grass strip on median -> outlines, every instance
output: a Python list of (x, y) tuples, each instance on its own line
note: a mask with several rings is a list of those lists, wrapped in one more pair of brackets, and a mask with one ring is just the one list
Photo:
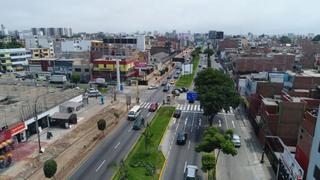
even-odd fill
[[(168, 124), (175, 109), (175, 107), (164, 106), (164, 107), (159, 108), (155, 116), (152, 120), (149, 129), (152, 134), (150, 147), (149, 148), (149, 154), (150, 155), (146, 156), (145, 149), (145, 138), (142, 134), (139, 139), (125, 160), (125, 164), (128, 176), (128, 179), (133, 180), (139, 180), (158, 179), (160, 170), (163, 166), (165, 159), (164, 155), (162, 153), (158, 148), (161, 140), (164, 134)], [(156, 170), (154, 176), (147, 176), (147, 167), (139, 166), (139, 164), (151, 165), (155, 166)], [(113, 179), (115, 180), (119, 179), (119, 171)], [(137, 165), (139, 167), (133, 167)]]
[(193, 69), (192, 74), (185, 75), (181, 75), (177, 82), (176, 83), (175, 87), (185, 87), (189, 88), (192, 84), (194, 77), (195, 74), (197, 70), (198, 66), (200, 62), (200, 58), (199, 55), (195, 57), (193, 61)]

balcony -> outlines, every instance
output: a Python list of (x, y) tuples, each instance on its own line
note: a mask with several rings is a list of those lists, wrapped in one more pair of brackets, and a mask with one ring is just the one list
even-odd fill
[(107, 68), (105, 68), (93, 67), (93, 71), (113, 71), (113, 69)]

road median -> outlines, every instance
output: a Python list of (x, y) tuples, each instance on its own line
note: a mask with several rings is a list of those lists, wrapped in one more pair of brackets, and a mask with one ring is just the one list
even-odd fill
[[(158, 179), (164, 164), (165, 158), (162, 152), (158, 148), (175, 108), (171, 106), (162, 106), (157, 112), (151, 122), (149, 127), (149, 131), (151, 134), (150, 140), (150, 144), (148, 147), (148, 154), (146, 154), (145, 137), (144, 135), (140, 136), (137, 142), (132, 149), (125, 160), (125, 167), (127, 174), (127, 178), (132, 180), (149, 179)], [(115, 180), (119, 179), (120, 174), (118, 170), (114, 178)]]

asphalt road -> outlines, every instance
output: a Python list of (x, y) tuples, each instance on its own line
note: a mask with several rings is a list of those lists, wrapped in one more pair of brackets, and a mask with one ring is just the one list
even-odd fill
[[(113, 130), (98, 146), (96, 149), (90, 156), (74, 173), (69, 179), (72, 180), (84, 180), (91, 179), (89, 180), (111, 179), (111, 178), (115, 170), (109, 166), (115, 163), (119, 163), (121, 159), (123, 159), (130, 150), (135, 141), (137, 140), (143, 131), (143, 130), (136, 131), (132, 129), (133, 121), (126, 121), (121, 123), (118, 128)], [(162, 87), (157, 88), (159, 89), (153, 90), (145, 90), (148, 91), (154, 91), (147, 97), (145, 102), (162, 102), (164, 95), (162, 91)], [(146, 121), (150, 121), (154, 113), (149, 113), (147, 107), (141, 111), (141, 116), (145, 117)], [(141, 92), (142, 96), (150, 93), (145, 93)], [(141, 104), (144, 102), (140, 102)]]
[[(199, 170), (199, 176), (201, 180), (203, 175), (200, 169), (201, 161), (201, 157), (199, 153), (195, 152), (195, 148), (198, 142), (199, 143), (201, 139), (201, 135), (203, 131), (203, 118), (202, 113), (198, 112), (188, 111), (183, 111), (180, 118), (175, 120), (173, 128), (175, 128), (175, 131), (170, 138), (172, 142), (171, 143), (170, 151), (168, 157), (165, 169), (163, 174), (162, 179), (166, 180), (177, 179), (183, 179), (186, 166), (189, 165), (194, 165), (198, 166)], [(176, 139), (177, 133), (183, 131), (187, 133), (188, 137), (185, 145), (176, 145)]]
[(215, 125), (219, 127), (223, 130), (229, 129), (230, 128), (234, 130), (234, 133), (240, 135), (241, 143), (241, 147), (237, 149), (239, 153), (235, 156), (227, 155), (220, 153), (217, 166), (217, 180), (245, 180), (249, 179), (256, 180), (264, 180), (273, 179), (274, 174), (273, 174), (272, 170), (260, 163), (262, 148), (257, 139), (254, 133), (249, 121), (245, 119), (244, 112), (240, 109), (238, 110), (234, 110), (231, 112), (218, 114), (215, 119)]

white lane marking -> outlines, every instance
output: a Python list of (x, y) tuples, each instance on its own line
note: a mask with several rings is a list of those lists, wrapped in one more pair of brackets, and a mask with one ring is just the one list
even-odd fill
[(117, 149), (120, 144), (120, 142), (113, 148), (116, 149)]
[(227, 129), (229, 129), (227, 121), (227, 117), (225, 113), (224, 115), (224, 120), (226, 124)]
[(222, 125), (220, 118), (219, 121), (219, 127), (223, 126)]
[(188, 148), (189, 149), (190, 149), (190, 145), (191, 143), (189, 139)]
[(201, 117), (199, 120), (199, 127), (201, 127)]
[(187, 105), (186, 111), (189, 111), (190, 107), (190, 105)]
[(150, 111), (147, 115), (148, 118), (151, 114), (151, 113)]
[(183, 111), (185, 111), (187, 109), (187, 105), (184, 105), (183, 107)]
[(145, 108), (149, 108), (149, 107), (151, 104), (152, 103), (147, 103), (145, 107)]
[(176, 132), (177, 132), (180, 122), (181, 118), (179, 118), (176, 128)]
[(194, 113), (193, 116), (191, 128), (191, 132), (192, 132), (194, 124)]
[(184, 131), (185, 131), (188, 120), (188, 116), (185, 121), (184, 127)]
[(131, 128), (129, 128), (128, 131), (129, 132), (133, 129)]
[(230, 113), (233, 113), (233, 109), (234, 108), (230, 107)]
[(222, 108), (222, 112), (225, 113), (225, 110), (223, 109)]
[(96, 168), (96, 172), (100, 169), (105, 162), (105, 160), (103, 160), (103, 162)]
[(185, 161), (184, 168), (184, 173), (186, 171), (187, 161)]
[(203, 112), (203, 109), (201, 108), (200, 107), (200, 111)]
[(180, 109), (180, 105), (179, 103), (176, 109)]
[(201, 111), (200, 106), (201, 105), (197, 105), (197, 111)]
[(145, 108), (144, 107), (146, 103), (147, 102), (143, 102), (140, 106), (141, 108)]
[(197, 105), (194, 105), (193, 110), (194, 111), (196, 111), (197, 107)]
[(235, 128), (235, 124), (233, 120), (232, 119), (232, 124), (233, 128)]

